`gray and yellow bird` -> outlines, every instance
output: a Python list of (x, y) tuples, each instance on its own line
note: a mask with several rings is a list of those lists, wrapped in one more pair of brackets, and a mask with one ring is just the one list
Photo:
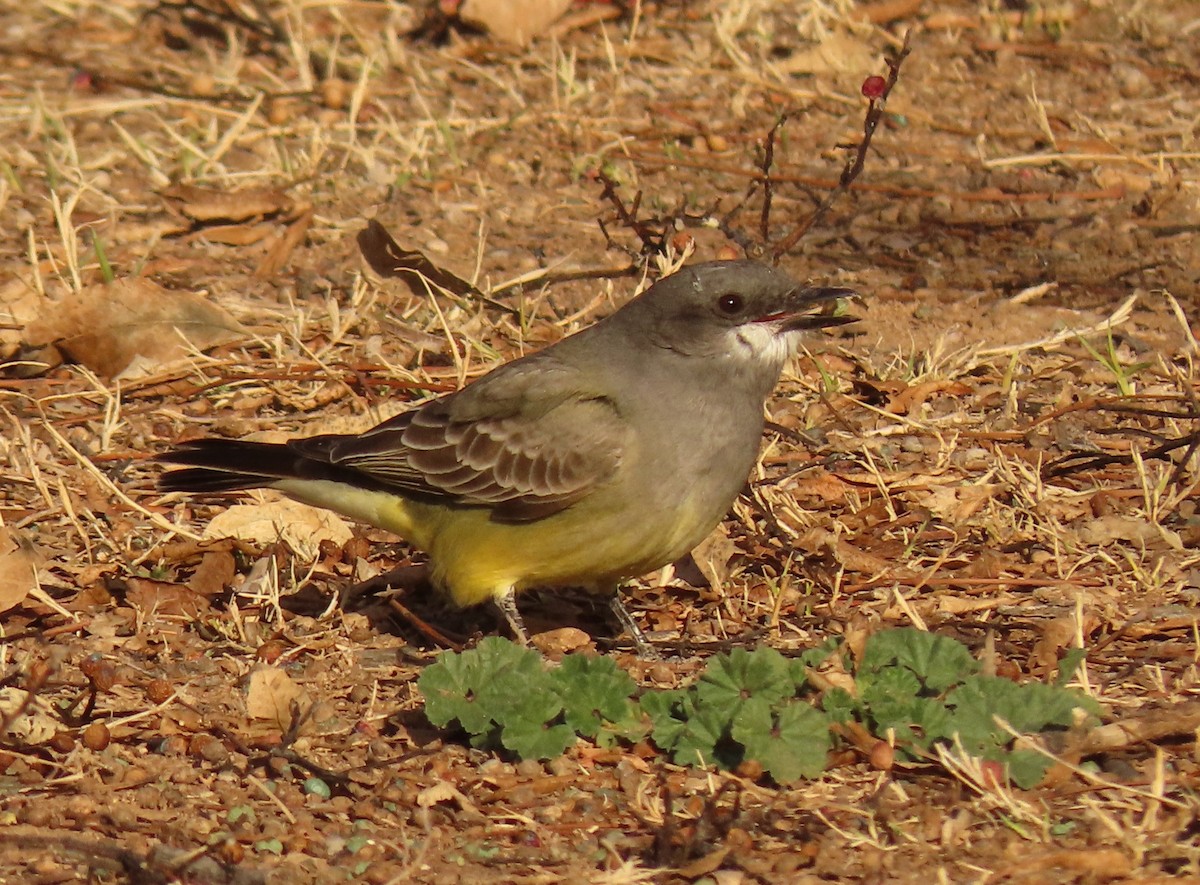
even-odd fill
[(526, 636), (513, 596), (526, 588), (580, 586), (615, 592), (620, 581), (647, 573), (684, 556), (719, 523), (743, 487), (757, 457), (764, 424), (764, 407), (801, 332), (852, 321), (824, 311), (830, 301), (854, 294), (843, 288), (801, 286), (776, 269), (750, 260), (696, 264), (665, 278), (600, 322), (537, 352), (500, 366), (457, 392), (432, 399), (361, 434), (315, 436), (274, 444), (211, 438), (190, 442), (159, 457), (185, 468), (166, 472), (158, 484), (163, 491), (217, 493), (264, 487), (398, 534), (428, 553), (433, 583), (461, 607), (494, 599), (520, 640)]

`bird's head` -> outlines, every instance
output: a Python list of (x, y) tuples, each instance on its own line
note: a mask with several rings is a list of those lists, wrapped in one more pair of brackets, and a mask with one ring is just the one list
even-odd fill
[(781, 271), (753, 260), (702, 263), (687, 267), (655, 284), (619, 312), (657, 345), (685, 355), (730, 359), (763, 366), (777, 373), (795, 345), (798, 332), (854, 322), (854, 317), (835, 314), (829, 310), (840, 299), (854, 297), (855, 291), (838, 287), (812, 287), (801, 285)]

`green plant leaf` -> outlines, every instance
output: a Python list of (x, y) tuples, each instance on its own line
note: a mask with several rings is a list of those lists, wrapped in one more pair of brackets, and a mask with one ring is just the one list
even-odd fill
[(900, 628), (876, 633), (867, 640), (859, 670), (860, 688), (864, 681), (869, 682), (871, 676), (893, 665), (900, 665), (912, 671), (926, 688), (936, 693), (944, 691), (978, 670), (979, 665), (962, 644), (950, 638), (912, 628)]
[(439, 727), (446, 727), (451, 722), (457, 720), (466, 732), (477, 734), (487, 729), (491, 722), (490, 714), (479, 705), (476, 693), (481, 681), (479, 656), (468, 653), (443, 653), (436, 662), (423, 671), (418, 681), (418, 687), (425, 700), (425, 713), (430, 722)]
[(595, 737), (606, 722), (615, 722), (628, 718), (631, 710), (630, 698), (636, 687), (631, 677), (610, 659), (599, 657), (592, 658), (582, 655), (567, 655), (556, 670), (551, 671), (550, 676), (556, 692), (562, 702), (566, 723), (582, 736)]
[(862, 703), (867, 706), (877, 715), (885, 715), (882, 710), (896, 708), (903, 710), (907, 709), (922, 691), (922, 685), (916, 674), (908, 668), (893, 665), (863, 677), (859, 685), (859, 696)]
[(910, 748), (928, 750), (935, 741), (952, 738), (955, 727), (955, 719), (942, 701), (935, 698), (911, 698), (904, 704), (880, 705), (869, 709), (865, 720), (871, 727), (871, 731), (883, 739), (889, 732), (893, 734), (898, 748), (911, 758), (919, 758), (921, 753), (912, 752)]
[(1031, 789), (1037, 786), (1043, 779), (1051, 764), (1051, 760), (1042, 754), (1032, 750), (1015, 750), (1006, 754), (1004, 760), (1007, 764), (1007, 770), (1010, 780), (1022, 789)]
[(503, 727), (500, 734), (500, 741), (504, 747), (516, 753), (523, 759), (545, 759), (559, 756), (577, 741), (577, 734), (567, 724), (549, 725), (544, 721), (540, 722), (535, 719), (515, 720)]
[(745, 746), (745, 757), (757, 760), (777, 783), (788, 783), (803, 777), (817, 777), (824, 769), (831, 742), (828, 718), (807, 703), (797, 700), (786, 701), (775, 710), (761, 698), (751, 698), (743, 704), (732, 724), (731, 737)]
[(1058, 663), (1055, 685), (1060, 687), (1064, 686), (1075, 677), (1076, 673), (1087, 657), (1087, 650), (1082, 648), (1069, 648)]
[(648, 692), (639, 699), (639, 707), (650, 719), (652, 731), (652, 739), (659, 748), (669, 752), (674, 749), (684, 730), (686, 714), (683, 706), (688, 695), (685, 690), (665, 690)]
[(425, 714), (433, 724), (444, 727), (456, 719), (463, 729), (475, 737), (473, 743), (485, 747), (495, 725), (547, 723), (561, 712), (562, 703), (538, 654), (499, 637), (487, 637), (473, 649), (457, 654), (445, 653), (421, 674), (418, 685), (426, 701)]
[(846, 723), (856, 718), (856, 714), (861, 710), (862, 706), (861, 702), (846, 690), (839, 687), (835, 687), (826, 691), (821, 698), (821, 707), (828, 715), (833, 722)]
[(651, 732), (651, 723), (648, 716), (644, 715), (639, 707), (630, 700), (628, 714), (618, 719), (604, 723), (592, 739), (599, 747), (613, 747), (622, 742), (632, 744), (642, 740)]
[(727, 654), (719, 654), (710, 659), (696, 687), (698, 705), (724, 710), (730, 722), (741, 704), (750, 697), (760, 698), (771, 704), (795, 694), (795, 683), (789, 670), (788, 661), (778, 652), (766, 646), (754, 649), (751, 653), (738, 647)]
[(538, 653), (527, 649), (521, 649), (521, 657), (507, 657), (491, 672), (490, 676), (477, 692), (478, 701), (490, 714), (492, 719), (500, 725), (531, 722), (546, 723), (558, 716), (563, 707), (562, 699), (555, 690), (554, 681), (545, 668), (543, 660)]
[(1099, 712), (1095, 701), (1079, 692), (1038, 683), (1017, 684), (1005, 678), (981, 675), (972, 677), (946, 697), (946, 703), (954, 712), (954, 725), (967, 751), (984, 755), (989, 748), (1005, 748), (1013, 738), (996, 723), (995, 717), (1000, 717), (1019, 733), (1038, 733), (1050, 727), (1070, 727), (1074, 722), (1075, 710), (1081, 708), (1093, 715)]
[(672, 748), (672, 758), (678, 765), (716, 765), (726, 768), (733, 768), (742, 761), (737, 748), (728, 746), (727, 738), (730, 721), (724, 711), (709, 706), (694, 708), (684, 721)]

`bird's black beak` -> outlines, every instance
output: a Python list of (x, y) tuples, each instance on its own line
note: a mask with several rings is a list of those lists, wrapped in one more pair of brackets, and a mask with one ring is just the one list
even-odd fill
[(808, 330), (833, 327), (856, 322), (860, 319), (854, 315), (838, 314), (831, 311), (839, 309), (841, 300), (859, 299), (858, 293), (852, 289), (841, 287), (814, 287), (797, 291), (791, 298), (797, 304), (794, 308), (775, 316), (775, 319), (783, 318), (782, 331)]

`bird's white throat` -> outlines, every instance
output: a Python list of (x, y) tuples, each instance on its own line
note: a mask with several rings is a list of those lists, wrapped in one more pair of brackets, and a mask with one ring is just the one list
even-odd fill
[(773, 323), (747, 323), (733, 328), (729, 332), (729, 351), (735, 358), (750, 362), (782, 365), (795, 351), (795, 336), (791, 334), (781, 334)]

